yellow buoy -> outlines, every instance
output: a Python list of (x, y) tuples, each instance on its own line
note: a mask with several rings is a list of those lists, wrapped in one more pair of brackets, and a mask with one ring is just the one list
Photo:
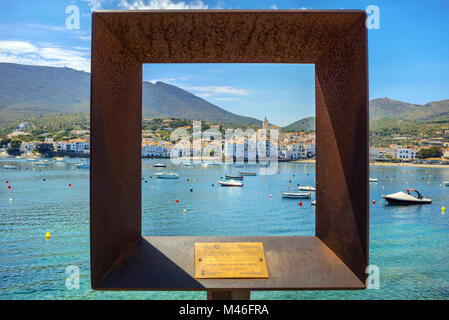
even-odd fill
[(442, 206), (441, 210), (444, 215), (445, 209), (445, 208), (446, 207)]
[(11, 198), (9, 198), (9, 201), (12, 202), (14, 200)]
[(45, 236), (45, 237), (47, 240), (51, 237), (50, 232), (47, 232)]
[(185, 208), (183, 211), (184, 215), (187, 211)]

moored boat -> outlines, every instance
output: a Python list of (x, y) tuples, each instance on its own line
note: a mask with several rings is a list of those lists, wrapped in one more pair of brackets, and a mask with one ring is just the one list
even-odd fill
[[(396, 205), (402, 205), (425, 204), (431, 204), (432, 200), (430, 199), (424, 198), (417, 190), (413, 189), (405, 189), (406, 193), (401, 191), (399, 192), (387, 195), (382, 195), (382, 199), (383, 197), (389, 204)], [(418, 195), (417, 196), (413, 196), (410, 192), (414, 192)]]
[(239, 171), (238, 174), (242, 176), (256, 176), (256, 173), (254, 172), (247, 172)]
[(218, 181), (218, 182), (221, 186), (234, 187), (243, 187), (243, 183), (242, 183), (234, 180), (230, 180), (225, 182), (221, 181)]
[(88, 163), (78, 163), (80, 164), (76, 164), (76, 168), (79, 169), (90, 169), (90, 164)]
[(369, 182), (378, 182), (378, 179), (376, 178), (369, 178)]
[(163, 179), (177, 179), (179, 178), (179, 174), (172, 172), (157, 172), (159, 173), (155, 173), (156, 178)]
[(316, 191), (315, 187), (309, 186), (300, 186), (299, 185), (298, 190), (303, 191), (311, 191), (315, 192)]
[(310, 199), (311, 197), (311, 192), (281, 192), (283, 198), (289, 198), (300, 199), (298, 198), (306, 199)]
[(48, 166), (50, 163), (46, 161), (39, 161), (34, 164), (37, 166)]
[(19, 170), (20, 168), (19, 166), (9, 165), (7, 164), (3, 166), (4, 169), (9, 170)]
[(316, 200), (314, 200), (311, 202), (311, 206), (312, 205), (316, 206)]
[(225, 178), (228, 179), (243, 180), (244, 178), (244, 176), (243, 176), (227, 175), (226, 173)]
[(154, 167), (157, 168), (164, 168), (167, 166), (165, 164), (159, 163), (158, 164), (154, 164)]

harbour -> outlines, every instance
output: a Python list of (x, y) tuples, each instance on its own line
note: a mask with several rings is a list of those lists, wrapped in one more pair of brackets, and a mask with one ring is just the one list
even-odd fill
[[(108, 292), (94, 291), (90, 288), (89, 261), (89, 170), (76, 168), (81, 159), (68, 159), (63, 162), (51, 162), (45, 166), (37, 166), (31, 161), (5, 159), (0, 161), (0, 299), (205, 299), (206, 292)], [(173, 165), (169, 160), (145, 159), (142, 163), (142, 235), (186, 236), (197, 235), (235, 236), (239, 235), (310, 236), (315, 234), (315, 192), (311, 192), (311, 198), (298, 200), (282, 198), (281, 191), (286, 191), (290, 180), (292, 186), (315, 186), (315, 164), (279, 163), (278, 174), (270, 176), (261, 175), (257, 167), (243, 167), (241, 171), (257, 172), (256, 176), (244, 177), (242, 188), (222, 188), (217, 182), (225, 179), (227, 165), (200, 166)], [(449, 217), (441, 209), (449, 204), (448, 187), (443, 184), (449, 180), (449, 171), (441, 168), (381, 167), (371, 166), (370, 176), (379, 180), (370, 184), (370, 204), (370, 265), (378, 265), (380, 272), (380, 289), (368, 289), (363, 291), (295, 292), (253, 292), (252, 299), (449, 299)], [(381, 196), (407, 189), (412, 187), (433, 201), (429, 205), (387, 206)], [(80, 289), (70, 291), (65, 284), (67, 266), (78, 266), (80, 271)], [(155, 172), (176, 172), (179, 179), (156, 179)], [(2, 167), (7, 163), (20, 167), (20, 170), (7, 170)], [(159, 170), (154, 164), (167, 165)], [(47, 240), (45, 236), (48, 231), (52, 236)]]

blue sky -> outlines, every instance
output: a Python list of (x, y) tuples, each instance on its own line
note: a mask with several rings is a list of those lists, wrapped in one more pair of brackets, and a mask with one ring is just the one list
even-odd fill
[[(99, 9), (255, 9), (365, 9), (370, 5), (376, 5), (380, 10), (380, 29), (369, 30), (370, 98), (387, 97), (412, 103), (423, 104), (431, 101), (449, 98), (449, 37), (448, 28), (449, 0), (383, 0), (361, 1), (340, 0), (286, 1), (249, 1), (127, 0), (2, 0), (0, 4), (0, 62), (11, 62), (38, 65), (65, 66), (86, 71), (90, 70), (90, 22), (92, 10)], [(167, 82), (180, 85), (230, 111), (260, 118), (267, 114), (271, 122), (281, 125), (314, 113), (313, 66), (219, 65), (190, 65), (164, 66), (156, 65), (151, 68), (144, 66), (144, 81), (173, 79)], [(80, 10), (80, 29), (66, 29), (66, 7), (76, 5)], [(278, 105), (284, 112), (280, 115)]]

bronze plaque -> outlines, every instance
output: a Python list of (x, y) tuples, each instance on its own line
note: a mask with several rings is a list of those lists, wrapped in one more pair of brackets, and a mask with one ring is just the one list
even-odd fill
[(238, 278), (269, 278), (263, 244), (264, 243), (258, 242), (251, 243), (247, 242), (239, 243), (195, 243), (195, 278), (200, 279)]

